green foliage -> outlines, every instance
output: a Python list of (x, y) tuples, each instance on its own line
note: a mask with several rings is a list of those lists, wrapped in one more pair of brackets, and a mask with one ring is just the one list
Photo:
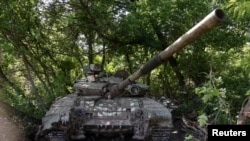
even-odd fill
[(193, 135), (189, 134), (186, 134), (184, 140), (185, 141), (196, 141), (196, 140)]
[(248, 18), (249, 18), (250, 12), (249, 14), (250, 7), (250, 3), (249, 1), (235, 0), (231, 0), (225, 5), (225, 9), (226, 7), (229, 11), (229, 12), (233, 13), (233, 16), (239, 18), (237, 19), (245, 18), (243, 19)]
[(200, 127), (205, 127), (206, 126), (208, 122), (208, 118), (206, 114), (204, 113), (198, 116), (198, 122)]
[[(219, 86), (223, 83), (221, 78), (212, 78), (210, 75), (210, 81), (206, 83), (201, 87), (199, 87), (195, 89), (195, 93), (201, 98), (204, 104), (205, 105), (203, 110), (199, 112), (202, 114), (200, 116), (199, 114), (198, 121), (202, 127), (208, 123), (206, 122), (219, 123), (230, 123), (232, 119), (230, 119), (230, 108), (229, 103), (230, 102), (226, 101), (226, 89), (224, 88), (218, 88), (218, 86)], [(209, 117), (210, 121), (208, 121), (206, 114), (210, 116)], [(223, 118), (223, 121), (220, 120)]]

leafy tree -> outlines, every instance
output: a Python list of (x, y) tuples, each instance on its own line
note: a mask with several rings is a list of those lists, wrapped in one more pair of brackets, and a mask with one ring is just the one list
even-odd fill
[[(231, 1), (191, 1), (181, 0), (175, 1), (153, 0), (133, 1), (127, 0), (123, 1), (97, 0), (73, 0), (63, 1), (53, 0), (48, 2), (41, 0), (28, 0), (24, 2), (12, 1), (1, 2), (0, 31), (1, 48), (0, 53), (0, 79), (1, 97), (18, 108), (36, 116), (40, 118), (56, 97), (73, 92), (72, 87), (74, 81), (82, 76), (82, 66), (93, 63), (101, 63), (108, 72), (114, 72), (119, 69), (124, 69), (131, 73), (136, 70), (149, 59), (167, 47), (214, 9), (218, 7), (225, 9), (227, 17), (225, 22), (188, 46), (183, 50), (177, 53), (161, 66), (139, 80), (150, 85), (155, 96), (167, 96), (180, 102), (189, 104), (196, 95), (192, 92), (196, 87), (200, 88), (209, 82), (206, 74), (213, 72), (215, 78), (222, 77), (223, 83), (215, 88), (223, 88), (227, 90), (225, 102), (235, 105), (230, 111), (232, 115), (236, 113), (239, 101), (249, 88), (249, 79), (248, 52), (243, 47), (249, 38), (249, 21), (245, 20), (248, 15), (249, 2)], [(219, 97), (215, 97), (215, 101), (219, 101)]]

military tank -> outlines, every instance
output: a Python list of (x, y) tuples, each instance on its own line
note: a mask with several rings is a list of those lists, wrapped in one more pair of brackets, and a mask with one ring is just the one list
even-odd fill
[(107, 75), (100, 64), (94, 64), (84, 67), (84, 71), (87, 75), (86, 77), (76, 81), (74, 85), (74, 93), (56, 99), (42, 119), (42, 122), (36, 135), (36, 141), (52, 141), (56, 140), (65, 141), (79, 140), (84, 141), (97, 141), (104, 140), (127, 141), (131, 140), (146, 141), (168, 141), (173, 127), (171, 111), (163, 104), (146, 96), (150, 89), (147, 85), (136, 82), (138, 78), (148, 73), (152, 70), (160, 65), (175, 53), (217, 25), (225, 19), (225, 15), (222, 9), (216, 9), (209, 13), (205, 18), (184, 34), (172, 44), (163, 51), (156, 55), (142, 66), (137, 71), (130, 75), (124, 71), (119, 71), (112, 75)]

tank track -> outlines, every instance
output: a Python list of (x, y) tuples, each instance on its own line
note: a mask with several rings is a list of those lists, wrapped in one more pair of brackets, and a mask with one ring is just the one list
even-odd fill
[(156, 126), (151, 128), (153, 129), (152, 130), (151, 139), (150, 141), (168, 141), (170, 139), (171, 133), (173, 129), (172, 128), (164, 127), (160, 127)]
[(106, 137), (106, 138), (102, 136), (87, 135), (86, 138), (87, 139), (82, 140), (78, 140), (68, 139), (68, 138), (63, 131), (53, 131), (49, 133), (44, 137), (39, 139), (34, 140), (37, 141), (134, 141), (122, 136)]
[(40, 139), (35, 140), (37, 141), (71, 141), (69, 140), (68, 140), (63, 131), (53, 131), (49, 133), (46, 135), (46, 136)]
[[(170, 137), (171, 131), (173, 131), (169, 128), (158, 127), (154, 127), (152, 131), (152, 137), (151, 135), (150, 139), (144, 140), (147, 141), (168, 141)], [(63, 131), (55, 131), (48, 133), (46, 136), (41, 139), (37, 140), (38, 141), (74, 141), (69, 139), (65, 136), (65, 135)], [(144, 141), (142, 140), (136, 140), (129, 138), (120, 138), (116, 136), (117, 137), (110, 138), (106, 138), (90, 136), (86, 136), (88, 137), (83, 141)]]

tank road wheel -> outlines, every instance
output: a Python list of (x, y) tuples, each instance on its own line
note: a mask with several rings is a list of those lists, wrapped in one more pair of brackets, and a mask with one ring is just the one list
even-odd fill
[(69, 140), (64, 134), (62, 131), (54, 131), (56, 132), (52, 132), (45, 136), (44, 138), (38, 140), (41, 141), (69, 141)]
[(40, 140), (38, 141), (70, 141), (68, 140), (63, 138), (57, 137), (46, 137)]
[(130, 141), (132, 140), (124, 139), (126, 138), (122, 135), (118, 135), (116, 136), (109, 136), (111, 137), (103, 136), (94, 136), (96, 137), (92, 136), (87, 136), (87, 138), (83, 141)]
[(112, 141), (125, 141), (124, 138), (124, 136), (123, 135), (115, 137)]
[[(93, 137), (95, 136), (90, 135), (86, 135), (86, 138), (82, 140), (72, 140), (73, 141), (100, 141), (95, 139), (97, 138)], [(71, 140), (70, 140), (70, 141), (71, 141)]]
[(50, 138), (45, 141), (69, 141), (63, 138), (62, 138), (58, 137), (60, 138), (56, 137), (52, 137), (54, 138)]

